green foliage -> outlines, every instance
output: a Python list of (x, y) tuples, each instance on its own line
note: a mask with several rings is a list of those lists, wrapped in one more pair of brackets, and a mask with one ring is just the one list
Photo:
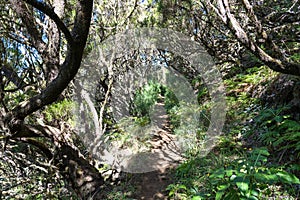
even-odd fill
[(149, 117), (150, 113), (151, 110), (156, 102), (161, 101), (163, 100), (164, 102), (167, 113), (175, 106), (179, 103), (175, 95), (171, 90), (166, 87), (161, 85), (161, 84), (154, 82), (151, 81), (145, 86), (136, 92), (134, 99), (132, 103), (132, 111), (131, 111), (133, 115), (138, 117), (142, 117), (146, 116)]
[(260, 130), (259, 136), (259, 141), (268, 146), (275, 151), (279, 151), (286, 150), (290, 151), (299, 158), (300, 156), (300, 123), (294, 120), (288, 115), (283, 115), (284, 111), (288, 109), (288, 107), (283, 107), (275, 109), (270, 108), (262, 110), (257, 118), (255, 119), (256, 123), (256, 129)]
[[(50, 164), (47, 160), (43, 158), (40, 151), (30, 145), (25, 143), (15, 142), (12, 144), (8, 143), (5, 151), (0, 151), (0, 173), (1, 171), (0, 180), (0, 199), (6, 200), (17, 199), (24, 199), (28, 200), (35, 199), (39, 200), (46, 199), (76, 199), (66, 187), (60, 174), (55, 171), (55, 167)], [(2, 143), (0, 143), (0, 148), (3, 149)]]
[(233, 77), (224, 81), (227, 91), (232, 92), (241, 90), (244, 91), (255, 85), (266, 82), (276, 74), (266, 67), (262, 67), (258, 68), (259, 67), (253, 67), (255, 68), (250, 68), (241, 73), (237, 74)]
[(123, 183), (119, 185), (114, 187), (111, 191), (109, 191), (107, 195), (107, 199), (112, 200), (133, 200), (132, 195), (136, 189), (136, 188), (130, 185), (130, 186), (125, 183)]
[(172, 91), (166, 87), (159, 84), (155, 82), (150, 81), (149, 83), (139, 90), (137, 91), (131, 104), (131, 109), (130, 111), (132, 116), (124, 118), (114, 125), (112, 129), (105, 134), (106, 139), (107, 143), (111, 142), (116, 145), (123, 147), (129, 148), (133, 152), (140, 152), (149, 151), (152, 146), (150, 142), (151, 138), (153, 134), (153, 127), (154, 126), (150, 125), (151, 121), (150, 116), (155, 109), (155, 104), (164, 102), (164, 108), (168, 114), (174, 107), (175, 107), (178, 101), (176, 97)]
[(266, 148), (257, 148), (252, 151), (246, 155), (246, 157), (235, 160), (228, 166), (224, 167), (218, 169), (213, 171), (209, 177), (209, 181), (215, 193), (215, 199), (260, 199), (264, 194), (259, 191), (267, 190), (269, 185), (278, 183), (287, 184), (299, 184), (300, 182), (298, 178), (294, 175), (287, 172), (280, 168), (272, 167), (268, 166), (267, 164), (269, 153)]
[(169, 192), (168, 196), (172, 197), (176, 196), (177, 199), (187, 199), (187, 193), (186, 195), (188, 188), (183, 184), (170, 184), (167, 188), (167, 189)]
[(223, 80), (226, 87), (227, 92), (226, 101), (229, 108), (227, 114), (227, 119), (235, 122), (245, 120), (245, 118), (249, 117), (250, 113), (253, 113), (255, 107), (259, 107), (259, 100), (253, 97), (253, 93), (259, 93), (261, 89), (260, 88), (269, 83), (276, 74), (266, 67), (256, 67), (245, 70), (245, 71), (240, 73), (229, 79)]
[(170, 199), (190, 199), (197, 198), (202, 195), (202, 189), (206, 187), (207, 182), (208, 178), (208, 170), (215, 165), (219, 165), (222, 161), (214, 158), (216, 157), (204, 158), (194, 157), (183, 163), (176, 169), (176, 176), (177, 181), (167, 187), (169, 194)]
[[(296, 199), (299, 182), (299, 178), (293, 174), (299, 174), (299, 166), (295, 162), (299, 156), (299, 122), (287, 115), (288, 107), (283, 107), (278, 109), (266, 108), (262, 108), (258, 99), (252, 97), (253, 91), (258, 94), (264, 86), (270, 82), (275, 73), (271, 73), (269, 69), (264, 67), (250, 69), (231, 78), (226, 80), (228, 109), (227, 122), (225, 125), (224, 134), (220, 138), (219, 144), (214, 148), (213, 152), (204, 157), (198, 154), (195, 149), (192, 149), (191, 155), (186, 162), (180, 165), (176, 171), (176, 181), (168, 187), (169, 195), (170, 199), (270, 199), (275, 197), (289, 199)], [(287, 154), (289, 151), (289, 163), (279, 164), (282, 156)], [(172, 112), (176, 113), (179, 121), (181, 115), (180, 108), (174, 107)], [(261, 147), (249, 148), (248, 145), (255, 146), (261, 145)]]
[(168, 113), (170, 117), (170, 124), (172, 129), (176, 128), (180, 126), (180, 107), (178, 106), (174, 106), (173, 108), (168, 111)]
[(239, 157), (235, 158), (234, 157), (228, 158), (225, 153), (218, 156), (211, 154), (205, 158), (201, 158), (197, 157), (182, 164), (177, 168), (176, 173), (177, 180), (175, 183), (168, 185), (169, 197), (172, 199), (242, 199), (267, 199), (275, 193), (280, 196), (287, 195), (285, 190), (276, 187), (281, 185), (286, 187), (284, 188), (289, 190), (289, 194), (296, 194), (296, 189), (291, 186), (300, 184), (299, 178), (288, 172), (281, 166), (270, 165), (269, 158), (270, 154), (266, 148), (256, 148), (255, 150), (250, 149)]
[(173, 92), (169, 89), (166, 87), (161, 86), (163, 87), (161, 87), (162, 91), (162, 95), (164, 95), (165, 99), (164, 98), (165, 108), (167, 112), (168, 114), (170, 110), (174, 107), (178, 106), (179, 102), (177, 98)]
[(152, 82), (150, 82), (150, 83), (138, 91), (136, 92), (135, 97), (132, 104), (133, 104), (133, 109), (132, 111), (134, 116), (138, 116), (140, 117), (145, 116), (149, 116), (149, 112), (151, 108), (157, 100), (159, 95), (161, 92), (160, 85), (156, 83)]
[(43, 113), (44, 113), (45, 119), (46, 121), (51, 123), (54, 120), (61, 120), (69, 122), (71, 125), (72, 123), (72, 121), (71, 116), (73, 115), (72, 110), (74, 107), (74, 102), (73, 102), (69, 100), (65, 99), (57, 103), (47, 106)]
[[(298, 52), (297, 54), (293, 54), (290, 58), (295, 62), (296, 62), (300, 63), (300, 55)], [(300, 28), (299, 27), (299, 29), (300, 29)]]

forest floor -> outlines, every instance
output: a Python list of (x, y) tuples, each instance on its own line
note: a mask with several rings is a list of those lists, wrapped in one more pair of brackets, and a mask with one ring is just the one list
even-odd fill
[[(294, 95), (293, 91), (299, 92), (299, 89), (285, 88), (276, 93), (277, 89), (283, 87), (285, 80), (279, 82), (265, 91), (265, 84), (272, 85), (271, 79), (276, 78), (269, 75), (271, 71), (258, 68), (256, 73), (239, 74), (226, 82), (228, 108), (224, 130), (224, 135), (211, 153), (204, 157), (197, 157), (193, 151), (182, 164), (183, 159), (177, 147), (176, 131), (172, 130), (169, 117), (164, 108), (163, 101), (157, 102), (154, 110), (155, 116), (150, 114), (151, 122), (155, 128), (147, 131), (142, 127), (142, 132), (146, 135), (151, 134), (150, 140), (152, 153), (158, 158), (165, 158), (164, 162), (152, 162), (152, 160), (159, 161), (153, 155), (148, 161), (157, 169), (148, 172), (136, 174), (128, 174), (125, 180), (121, 180), (121, 187), (114, 190), (119, 196), (111, 199), (117, 199), (130, 200), (134, 199), (141, 200), (190, 199), (210, 199), (218, 195), (224, 195), (219, 199), (239, 199), (243, 196), (245, 191), (253, 193), (253, 199), (299, 199), (299, 153), (296, 155), (295, 146), (299, 144), (299, 134), (296, 136), (300, 129), (299, 118), (299, 97), (294, 107), (285, 106), (285, 101), (289, 102)], [(244, 188), (234, 182), (236, 177), (243, 180), (247, 177), (251, 177), (251, 181), (243, 183)], [(225, 183), (228, 188), (222, 192), (218, 188), (224, 187)], [(240, 85), (241, 79), (247, 84)], [(275, 141), (282, 142), (275, 145)], [(280, 174), (284, 178), (278, 178)], [(290, 91), (284, 93), (281, 91)], [(276, 100), (281, 102), (274, 102)]]
[(136, 189), (135, 193), (133, 196), (134, 199), (143, 200), (158, 200), (167, 199), (168, 195), (166, 189), (167, 186), (172, 183), (172, 171), (183, 159), (181, 156), (179, 148), (177, 145), (175, 136), (172, 133), (170, 126), (170, 121), (168, 116), (166, 113), (163, 102), (156, 103), (154, 111), (155, 115), (151, 117), (151, 123), (156, 126), (156, 130), (154, 133), (150, 142), (152, 147), (151, 151), (155, 157), (160, 158), (156, 160), (153, 164), (156, 169), (155, 171), (147, 172), (146, 173), (134, 174), (132, 180), (132, 184)]
[(172, 170), (175, 166), (170, 165), (165, 169), (158, 170), (146, 173), (133, 175), (134, 176), (132, 180), (132, 185), (135, 186), (136, 190), (135, 194), (133, 196), (134, 199), (143, 200), (162, 200), (167, 199), (168, 193), (167, 195), (166, 187), (170, 184), (172, 183)]

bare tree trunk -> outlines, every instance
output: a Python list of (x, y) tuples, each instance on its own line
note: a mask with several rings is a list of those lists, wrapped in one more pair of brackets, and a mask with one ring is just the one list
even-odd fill
[[(234, 35), (238, 41), (268, 67), (275, 71), (287, 74), (295, 75), (300, 76), (300, 64), (292, 61), (286, 58), (284, 54), (267, 33), (267, 32), (263, 30), (261, 23), (256, 16), (250, 3), (248, 0), (243, 0), (243, 4), (247, 12), (247, 14), (252, 22), (255, 28), (255, 33), (257, 38), (261, 38), (266, 49), (261, 48), (259, 44), (255, 40), (249, 36), (249, 34), (246, 29), (243, 28), (241, 24), (232, 12), (231, 7), (231, 2), (227, 0), (218, 0), (217, 3), (218, 7), (213, 5), (212, 1), (204, 1), (204, 5), (205, 4), (214, 11), (222, 22)], [(292, 21), (299, 21), (299, 12), (298, 15), (295, 15)]]
[[(89, 31), (90, 24), (93, 5), (93, 0), (78, 0), (76, 6), (76, 11), (73, 29), (70, 32), (61, 19), (64, 13), (64, 0), (53, 0), (54, 9), (49, 5), (43, 2), (35, 0), (26, 0), (22, 1), (10, 0), (15, 10), (19, 15), (29, 34), (32, 44), (41, 55), (45, 65), (45, 78), (48, 82), (46, 88), (36, 95), (16, 106), (14, 109), (1, 112), (0, 119), (1, 130), (7, 130), (7, 135), (1, 138), (11, 139), (22, 138), (29, 139), (32, 137), (47, 137), (51, 138), (58, 152), (53, 156), (46, 143), (31, 143), (43, 152), (48, 159), (52, 159), (65, 179), (69, 186), (71, 186), (81, 199), (104, 199), (101, 190), (104, 184), (104, 180), (101, 175), (79, 152), (74, 145), (64, 140), (63, 132), (54, 127), (32, 124), (34, 125), (24, 124), (24, 118), (43, 107), (56, 101), (66, 87), (75, 76), (80, 66)], [(44, 37), (35, 22), (33, 12), (34, 7), (48, 16), (50, 20), (47, 34), (48, 40), (47, 45), (41, 37)], [(59, 53), (61, 38), (61, 33), (63, 33), (66, 39), (68, 48), (66, 54), (65, 59), (60, 65)]]
[[(48, 83), (49, 83), (57, 77), (59, 71), (60, 61), (60, 52), (61, 38), (61, 34), (59, 29), (56, 24), (52, 19), (48, 17), (49, 22), (48, 25), (48, 31), (47, 35), (48, 39), (47, 50), (46, 56), (44, 60), (45, 63), (44, 70), (46, 81)], [(64, 7), (65, 3), (64, 0), (53, 0), (53, 5), (54, 11), (60, 19), (64, 16)]]
[(64, 177), (65, 181), (67, 181), (71, 187), (81, 199), (103, 199), (104, 194), (103, 193), (103, 189), (105, 185), (103, 177), (101, 175), (87, 160), (80, 156), (79, 152), (67, 145), (59, 147), (59, 152), (56, 158), (56, 165), (58, 166), (61, 173)]

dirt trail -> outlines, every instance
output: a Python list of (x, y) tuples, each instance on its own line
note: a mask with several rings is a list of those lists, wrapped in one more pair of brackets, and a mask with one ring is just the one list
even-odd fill
[(168, 193), (166, 190), (167, 186), (173, 182), (171, 174), (171, 169), (175, 167), (176, 166), (169, 166), (168, 168), (163, 171), (159, 171), (159, 170), (151, 172), (140, 174), (136, 174), (133, 181), (135, 186), (136, 186), (137, 190), (134, 196), (133, 197), (134, 199), (143, 200), (163, 200), (168, 199)]
[[(151, 116), (152, 124), (157, 127), (152, 136), (151, 144), (153, 148), (151, 152), (155, 155), (165, 159), (164, 161), (159, 163), (157, 168), (158, 170), (146, 173), (139, 174), (135, 174), (133, 182), (137, 189), (134, 198), (140, 200), (158, 200), (167, 199), (168, 193), (167, 195), (166, 187), (173, 182), (172, 177), (170, 172), (183, 160), (181, 154), (177, 145), (175, 136), (171, 132), (170, 126), (170, 122), (165, 110), (163, 101), (159, 101), (161, 102), (156, 103), (153, 113), (155, 114)], [(157, 163), (153, 163), (154, 166)]]

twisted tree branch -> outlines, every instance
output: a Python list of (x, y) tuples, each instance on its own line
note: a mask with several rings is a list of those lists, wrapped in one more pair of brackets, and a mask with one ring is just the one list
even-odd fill
[(54, 12), (54, 8), (53, 8), (45, 3), (46, 2), (43, 2), (35, 0), (23, 0), (27, 3), (31, 5), (35, 8), (41, 11), (50, 17), (56, 24), (59, 29), (63, 32), (65, 36), (67, 41), (68, 41), (69, 45), (72, 45), (73, 43), (73, 38), (69, 30), (66, 26), (62, 21), (58, 15)]

